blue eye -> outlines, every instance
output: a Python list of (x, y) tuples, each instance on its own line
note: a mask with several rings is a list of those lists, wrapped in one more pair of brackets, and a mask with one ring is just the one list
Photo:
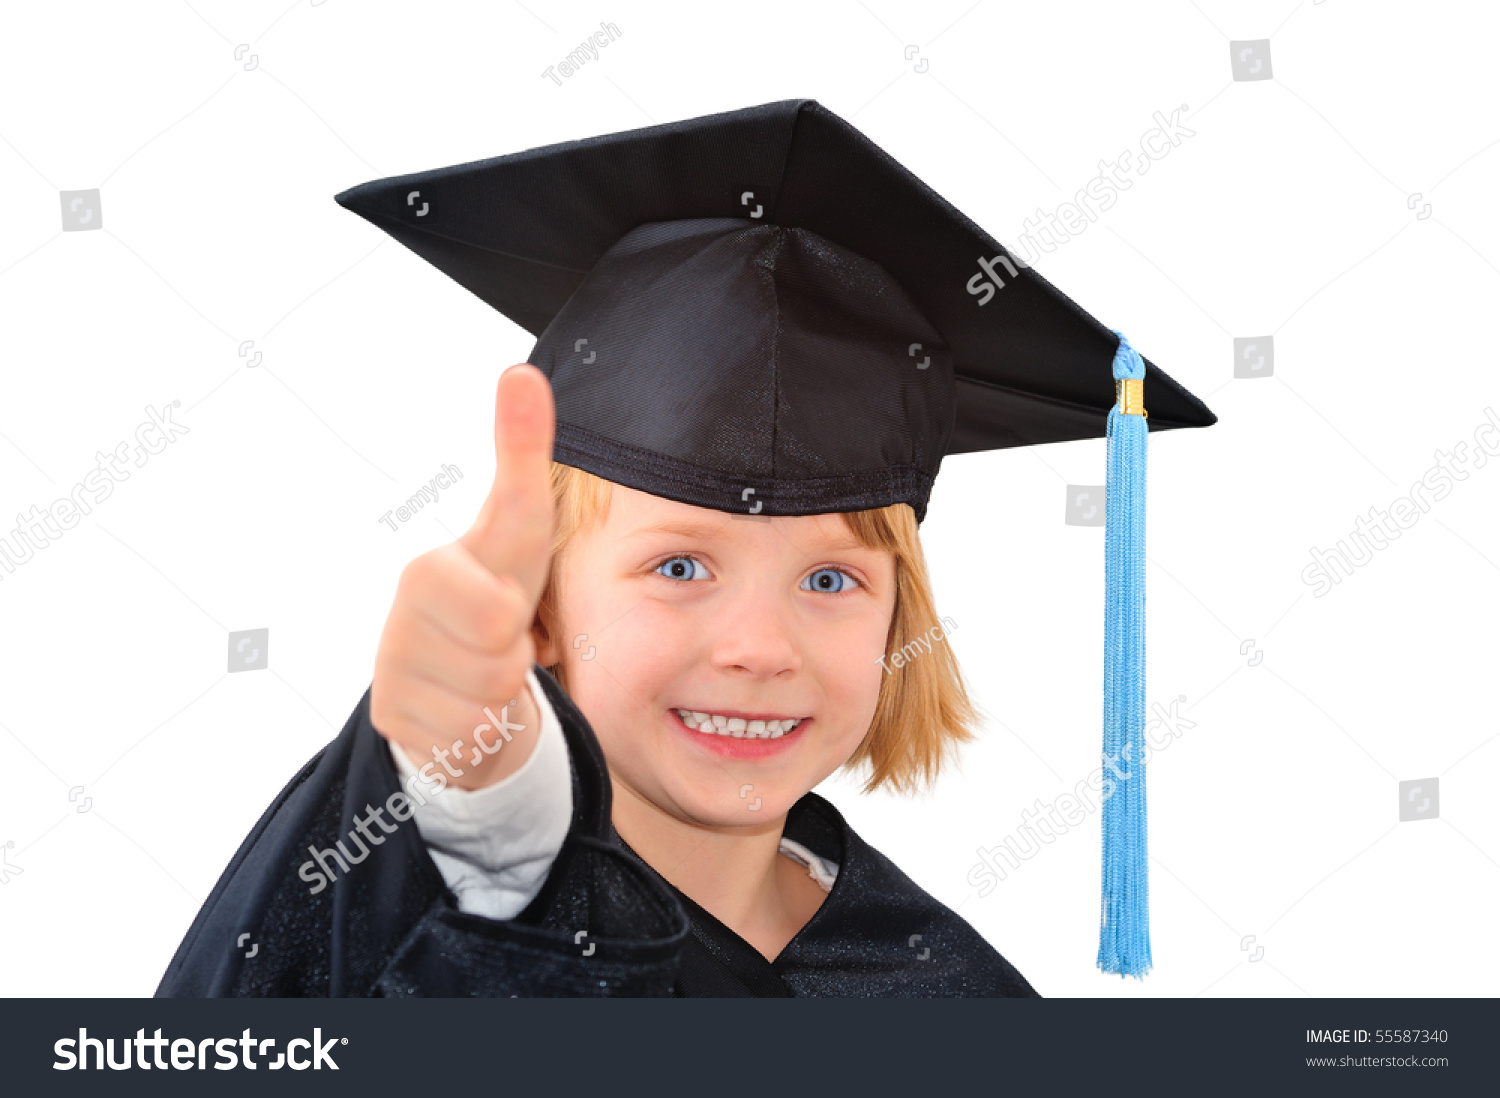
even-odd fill
[(691, 557), (680, 556), (669, 559), (656, 567), (656, 572), (668, 578), (676, 580), (693, 580), (710, 578), (709, 574), (699, 561)]
[(815, 591), (822, 593), (837, 593), (858, 587), (857, 581), (847, 573), (834, 568), (824, 568), (810, 574), (800, 584), (801, 589)]

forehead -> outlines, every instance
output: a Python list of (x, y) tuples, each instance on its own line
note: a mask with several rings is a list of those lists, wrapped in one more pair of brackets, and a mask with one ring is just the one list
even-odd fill
[(600, 531), (609, 538), (634, 541), (675, 537), (706, 541), (721, 540), (744, 541), (763, 540), (804, 549), (835, 550), (864, 548), (839, 513), (767, 518), (752, 518), (670, 500), (615, 483), (607, 517)]

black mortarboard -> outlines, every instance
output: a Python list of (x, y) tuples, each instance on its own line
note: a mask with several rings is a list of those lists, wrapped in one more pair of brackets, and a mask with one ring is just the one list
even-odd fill
[[(791, 515), (857, 510), (906, 501), (921, 519), (944, 455), (1107, 436), (1105, 750), (1114, 757), (1144, 742), (1144, 507), (1146, 430), (1213, 425), (1217, 418), (1197, 399), (1037, 274), (853, 127), (812, 100), (789, 100), (366, 183), (339, 194), (336, 201), (378, 226), (539, 338), (529, 359), (549, 378), (557, 405), (555, 460), (658, 496), (730, 512)], [(1106, 971), (1140, 975), (1151, 965), (1146, 916), (1144, 767), (1141, 778), (1104, 803), (1104, 908), (1099, 963)]]
[[(841, 118), (810, 99), (785, 101), (361, 184), (337, 198), (540, 338), (529, 360), (550, 377), (557, 407), (556, 459), (652, 494), (722, 510), (779, 515), (852, 510), (908, 501), (922, 518), (933, 479), (944, 455), (1102, 436), (1116, 389), (1108, 368), (1118, 341), (1113, 334)], [(1216, 419), (1200, 401), (1147, 361), (1151, 429), (1206, 426)]]

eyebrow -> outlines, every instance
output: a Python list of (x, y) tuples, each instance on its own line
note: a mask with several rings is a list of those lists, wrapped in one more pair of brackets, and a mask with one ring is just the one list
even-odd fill
[[(687, 520), (666, 520), (639, 528), (623, 536), (627, 539), (659, 534), (668, 534), (691, 539), (706, 538), (722, 533), (734, 516), (727, 514), (723, 520), (715, 523)], [(856, 537), (846, 531), (844, 535), (826, 543), (813, 547), (813, 551), (838, 552), (868, 549)]]
[(625, 535), (626, 539), (657, 534), (670, 534), (690, 538), (703, 538), (718, 533), (728, 521), (727, 515), (724, 523), (697, 522), (685, 520), (666, 520), (638, 528)]

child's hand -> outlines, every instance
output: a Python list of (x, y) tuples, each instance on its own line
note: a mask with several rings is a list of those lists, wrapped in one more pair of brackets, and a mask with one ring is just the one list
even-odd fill
[[(373, 726), (420, 767), (435, 760), (435, 751), (449, 751), (445, 778), (459, 788), (472, 789), (493, 783), (516, 771), (528, 758), (538, 736), (540, 719), (524, 680), (535, 659), (531, 628), (548, 572), (553, 520), (549, 469), (556, 418), (549, 382), (534, 366), (523, 364), (505, 371), (497, 387), (495, 426), (497, 468), (493, 485), (473, 527), (457, 541), (417, 557), (403, 571), (377, 652), (369, 709)], [(484, 706), (496, 713), (514, 699), (507, 720), (524, 725), (502, 749), (488, 755), (474, 747), (500, 743), (493, 729), (474, 730), (489, 723)]]

